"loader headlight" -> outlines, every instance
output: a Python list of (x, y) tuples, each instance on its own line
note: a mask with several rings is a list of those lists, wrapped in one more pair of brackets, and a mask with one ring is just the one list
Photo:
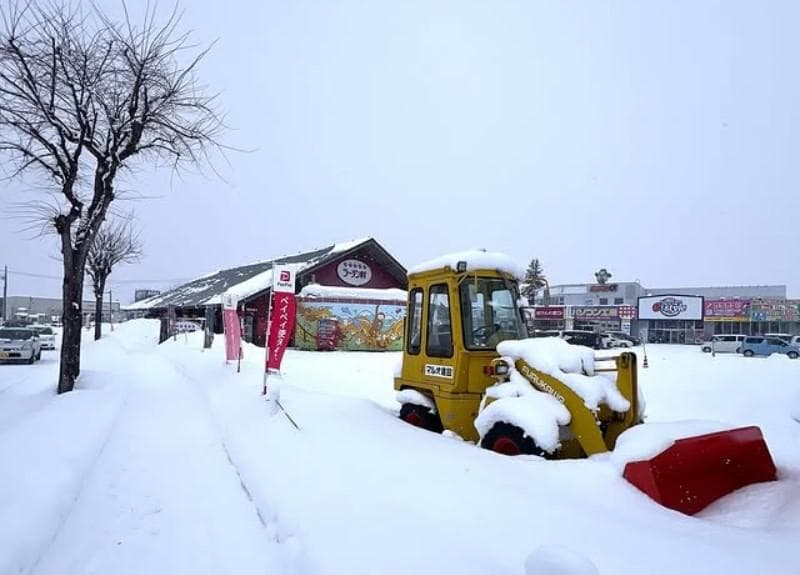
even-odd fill
[(502, 360), (496, 360), (493, 365), (493, 369), (494, 375), (499, 376), (508, 376), (510, 369), (510, 367), (506, 361)]

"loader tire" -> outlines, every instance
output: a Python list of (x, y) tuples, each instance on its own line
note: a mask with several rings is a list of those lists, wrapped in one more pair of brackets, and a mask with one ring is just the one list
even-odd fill
[(406, 403), (402, 405), (399, 416), (405, 422), (421, 428), (438, 433), (443, 432), (443, 426), (437, 413), (432, 413), (429, 408), (411, 403)]
[(524, 434), (523, 430), (518, 427), (505, 422), (497, 422), (483, 438), (480, 443), (481, 447), (494, 451), (498, 453), (511, 456), (527, 454), (532, 455), (547, 456), (546, 452), (537, 446), (532, 438)]

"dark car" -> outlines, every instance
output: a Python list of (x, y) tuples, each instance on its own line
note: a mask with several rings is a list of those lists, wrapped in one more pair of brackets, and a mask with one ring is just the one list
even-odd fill
[(562, 336), (567, 342), (573, 345), (580, 345), (596, 349), (603, 349), (603, 343), (601, 333), (585, 330), (565, 330)]
[(569, 344), (586, 346), (595, 349), (603, 349), (603, 343), (600, 333), (586, 330), (545, 330), (536, 332), (536, 337), (559, 337), (565, 340)]

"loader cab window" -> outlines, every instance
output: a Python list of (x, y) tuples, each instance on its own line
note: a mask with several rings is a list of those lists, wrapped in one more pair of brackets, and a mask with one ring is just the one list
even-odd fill
[(414, 355), (420, 354), (421, 346), (421, 328), (422, 318), (423, 292), (421, 288), (415, 288), (410, 294), (408, 315), (407, 322), (408, 330), (407, 339), (408, 343), (407, 345), (408, 353)]
[(460, 292), (463, 335), (466, 348), (472, 350), (490, 350), (496, 348), (497, 343), (506, 339), (521, 339), (527, 337), (527, 330), (520, 314), (517, 302), (519, 295), (515, 285), (500, 278), (484, 278), (473, 276), (467, 276), (461, 281)]
[(429, 292), (427, 334), (426, 352), (429, 357), (452, 357), (453, 353), (451, 319), (448, 289), (447, 284), (436, 284), (431, 287)]

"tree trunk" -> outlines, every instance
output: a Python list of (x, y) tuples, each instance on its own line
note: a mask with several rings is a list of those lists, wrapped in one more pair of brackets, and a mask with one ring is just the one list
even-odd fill
[(60, 354), (60, 368), (58, 386), (58, 393), (62, 394), (73, 390), (76, 381), (80, 373), (80, 362), (82, 327), (82, 304), (84, 273), (83, 267), (85, 258), (74, 252), (71, 246), (64, 246), (64, 253), (69, 252), (69, 257), (64, 257), (64, 276), (62, 294), (62, 314), (63, 330)]
[(103, 313), (102, 309), (103, 305), (104, 281), (98, 281), (95, 292), (95, 327), (94, 340), (99, 340), (102, 336), (102, 323)]

